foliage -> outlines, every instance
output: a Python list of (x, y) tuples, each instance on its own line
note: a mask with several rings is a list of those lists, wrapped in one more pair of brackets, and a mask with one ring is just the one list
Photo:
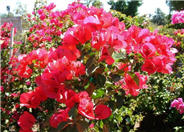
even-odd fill
[(166, 16), (158, 7), (155, 12), (155, 16), (154, 14), (151, 21), (156, 24), (159, 25), (165, 25), (167, 22)]
[(141, 1), (137, 1), (131, 0), (130, 1), (126, 0), (119, 0), (116, 2), (115, 2), (112, 0), (107, 3), (110, 5), (111, 5), (111, 9), (114, 10), (115, 10), (127, 15), (128, 16), (132, 16), (132, 17), (137, 15), (138, 7), (141, 6), (142, 2)]
[(183, 1), (179, 1), (167, 0), (166, 2), (170, 9), (170, 11), (177, 10), (184, 10), (184, 2)]
[(100, 0), (84, 0), (83, 4), (89, 7), (91, 5), (98, 8), (102, 8), (103, 4)]
[(16, 3), (16, 7), (18, 7), (14, 10), (15, 14), (14, 12), (15, 16), (23, 16), (27, 14), (26, 6), (24, 4), (24, 6), (20, 3)]
[(101, 0), (95, 0), (92, 4), (92, 6), (99, 8), (102, 8), (103, 6), (102, 2), (99, 1)]
[(146, 16), (134, 16), (136, 17), (127, 16), (124, 14), (123, 14), (120, 12), (113, 10), (111, 10), (112, 15), (115, 17), (116, 17), (121, 21), (125, 23), (125, 26), (127, 29), (133, 25), (135, 25), (142, 28), (149, 28), (150, 23), (149, 19), (146, 18)]

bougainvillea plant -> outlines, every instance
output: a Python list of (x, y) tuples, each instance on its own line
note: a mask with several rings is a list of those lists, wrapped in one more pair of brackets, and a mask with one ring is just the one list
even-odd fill
[[(110, 13), (106, 12), (102, 9), (92, 7), (88, 8), (80, 3), (71, 3), (65, 11), (53, 11), (56, 5), (52, 4), (42, 7), (28, 16), (31, 27), (27, 33), (27, 40), (25, 44), (22, 44), (18, 54), (14, 54), (11, 58), (9, 63), (12, 69), (7, 73), (13, 76), (5, 82), (3, 95), (6, 101), (11, 97), (17, 103), (9, 104), (4, 103), (1, 108), (7, 113), (5, 115), (17, 122), (19, 131), (24, 132), (32, 131), (32, 128), (51, 130), (55, 131), (60, 130), (64, 130), (75, 127), (79, 131), (84, 131), (84, 124), (90, 125), (87, 129), (91, 127), (90, 123), (109, 118), (113, 112), (108, 103), (113, 95), (119, 92), (123, 89), (126, 95), (138, 96), (140, 90), (147, 88), (146, 84), (150, 74), (158, 72), (167, 74), (172, 72), (172, 66), (175, 61), (175, 55), (172, 51), (171, 48), (174, 43), (173, 39), (157, 34), (157, 32), (151, 32), (147, 29), (143, 29), (133, 25), (126, 30), (124, 23), (120, 21)], [(9, 89), (18, 86), (15, 91), (12, 89), (14, 93), (10, 95), (6, 90), (9, 85)], [(5, 125), (10, 123), (5, 120)], [(7, 111), (6, 107), (10, 108)]]

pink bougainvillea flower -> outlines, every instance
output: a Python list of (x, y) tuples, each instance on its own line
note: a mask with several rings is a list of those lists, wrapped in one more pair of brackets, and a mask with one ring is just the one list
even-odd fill
[(173, 14), (171, 20), (172, 20), (172, 24), (184, 23), (184, 10), (180, 10), (182, 11), (178, 11)]
[(101, 24), (97, 16), (96, 17), (94, 16), (88, 16), (90, 17), (86, 17), (83, 21), (84, 25), (90, 26), (92, 32), (93, 31), (100, 29), (101, 25)]
[(91, 124), (90, 124), (89, 128), (94, 128), (94, 123), (93, 123)]
[(27, 82), (26, 83), (27, 86), (31, 85), (31, 82), (29, 81)]
[(179, 99), (175, 99), (173, 102), (172, 100), (171, 107), (175, 107), (179, 112), (181, 114), (183, 114), (184, 112), (184, 103), (182, 98), (177, 98)]
[(87, 92), (83, 91), (85, 92), (80, 92), (78, 96), (79, 100), (78, 112), (82, 115), (88, 118), (89, 119), (93, 120), (94, 118), (95, 120), (95, 115), (93, 110), (93, 106), (94, 106)]
[(148, 58), (146, 57), (151, 57), (155, 55), (156, 50), (154, 46), (155, 45), (153, 45), (150, 43), (146, 43), (142, 45), (142, 49), (141, 54), (142, 52), (143, 57)]

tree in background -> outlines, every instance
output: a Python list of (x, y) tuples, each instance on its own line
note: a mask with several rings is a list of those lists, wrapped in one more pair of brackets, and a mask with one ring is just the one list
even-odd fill
[(0, 17), (12, 17), (21, 16), (25, 16), (27, 14), (27, 10), (25, 5), (21, 5), (23, 4), (21, 2), (17, 2), (16, 4), (16, 8), (12, 11), (14, 12), (11, 12), (11, 7), (8, 5), (7, 7), (6, 5), (7, 13), (0, 14)]
[(161, 8), (157, 8), (154, 15), (153, 16), (151, 20), (152, 22), (158, 25), (165, 25), (167, 23), (167, 19), (165, 13), (161, 11), (163, 10), (159, 9)]
[(135, 16), (137, 15), (138, 7), (142, 5), (142, 2), (141, 1), (127, 0), (119, 0), (116, 2), (112, 0), (111, 0), (107, 3), (110, 5), (111, 5), (111, 9), (116, 10), (129, 16)]
[(176, 1), (166, 0), (166, 4), (169, 6), (170, 10), (170, 11), (177, 10), (184, 10), (184, 1)]
[(14, 10), (14, 14), (17, 16), (23, 16), (27, 14), (26, 6), (24, 4), (23, 6), (21, 2), (17, 2), (16, 5), (17, 8)]
[(90, 5), (94, 6), (98, 8), (102, 8), (103, 6), (102, 2), (99, 0), (82, 0), (84, 1), (81, 0), (80, 2), (89, 7)]
[(98, 8), (102, 8), (103, 6), (102, 2), (99, 0), (95, 0), (92, 2), (92, 6), (94, 6)]

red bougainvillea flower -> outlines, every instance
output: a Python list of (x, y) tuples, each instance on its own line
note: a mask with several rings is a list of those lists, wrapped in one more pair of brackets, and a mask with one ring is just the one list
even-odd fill
[(0, 86), (0, 91), (1, 93), (4, 92), (4, 87), (2, 86)]
[(58, 48), (54, 50), (54, 49), (51, 50), (49, 54), (49, 62), (52, 62), (53, 60), (57, 60), (64, 57), (65, 56), (67, 56), (65, 57), (69, 59), (68, 60), (74, 61), (78, 58), (80, 57), (80, 53), (78, 49), (77, 48), (71, 49), (70, 49), (67, 47), (63, 46), (59, 46)]
[(20, 98), (20, 102), (22, 106), (24, 106), (28, 108), (37, 108), (41, 101), (45, 101), (47, 98), (43, 91), (40, 87), (38, 87), (34, 90), (36, 91), (32, 91), (25, 93), (21, 94)]
[(25, 129), (20, 128), (19, 132), (33, 132), (31, 129), (27, 130), (23, 130)]
[(152, 60), (148, 59), (146, 60), (145, 61), (143, 65), (142, 64), (141, 70), (144, 71), (148, 72), (149, 75), (155, 73), (158, 67), (156, 67)]
[(60, 87), (60, 91), (59, 89), (57, 100), (58, 102), (66, 104), (66, 105), (68, 108), (72, 108), (75, 104), (76, 103), (78, 102), (77, 94), (72, 90), (71, 89), (67, 89), (63, 87), (62, 90)]
[(50, 124), (53, 128), (57, 128), (60, 123), (63, 122), (67, 121), (69, 117), (68, 115), (68, 111), (66, 110), (59, 110), (59, 111), (51, 116), (50, 120)]
[[(1, 46), (1, 49), (7, 48), (9, 44), (11, 35), (11, 30), (13, 26), (13, 24), (11, 23), (6, 22), (0, 26), (0, 38), (1, 42), (2, 42), (0, 46)], [(16, 28), (14, 28), (14, 35), (16, 32)]]
[(13, 72), (17, 73), (20, 77), (25, 78), (29, 78), (32, 74), (33, 70), (30, 67), (30, 65), (34, 65), (34, 67), (39, 68), (45, 68), (45, 67), (48, 63), (48, 52), (44, 49), (36, 49), (38, 50), (33, 50), (33, 51), (26, 55), (27, 54), (22, 54), (20, 55), (16, 58), (14, 57), (11, 62), (13, 68)]
[(47, 73), (43, 74), (43, 75), (36, 78), (36, 82), (37, 84), (42, 90), (47, 97), (52, 98), (57, 98), (58, 93), (60, 86), (59, 84), (55, 79), (51, 73)]
[(71, 61), (65, 56), (62, 57), (62, 58), (52, 62), (50, 62), (41, 76), (37, 77), (36, 81), (38, 86), (40, 86), (43, 90), (43, 91), (47, 97), (52, 98), (57, 98), (59, 90), (60, 89), (64, 86), (60, 85), (65, 82), (63, 81), (70, 80), (74, 77), (76, 77), (85, 73), (85, 66), (80, 62), (79, 61), (75, 62)]
[(137, 81), (139, 81), (137, 85), (137, 82), (127, 73), (125, 74), (124, 79), (124, 84), (122, 84), (122, 88), (126, 91), (126, 94), (131, 94), (133, 96), (137, 96), (139, 94), (139, 90), (145, 88), (147, 88), (146, 81), (147, 83), (147, 76), (140, 75), (137, 71), (136, 73), (135, 73), (139, 80)]
[(156, 50), (154, 46), (155, 45), (153, 45), (150, 43), (146, 43), (142, 45), (142, 49), (141, 54), (142, 52), (143, 57), (145, 57), (145, 58), (154, 56), (156, 52)]
[(101, 61), (105, 60), (106, 63), (110, 65), (112, 65), (114, 62), (114, 60), (111, 55), (113, 54), (110, 52), (110, 48), (109, 48), (106, 46), (104, 46), (101, 51), (101, 55), (99, 61)]
[(111, 109), (107, 106), (102, 104), (98, 105), (97, 105), (95, 109), (95, 116), (96, 114), (95, 118), (98, 120), (105, 119), (109, 117), (112, 113)]
[(29, 108), (34, 108), (38, 107), (38, 106), (40, 103), (41, 99), (38, 92), (31, 91), (26, 93), (21, 94), (20, 98), (20, 102), (22, 106), (25, 106)]
[(117, 67), (119, 70), (124, 70), (122, 71), (126, 72), (131, 70), (131, 66), (127, 65), (129, 64), (123, 63), (119, 63), (118, 62)]
[(20, 117), (18, 121), (18, 125), (21, 127), (21, 131), (28, 132), (30, 131), (32, 127), (36, 120), (33, 115), (26, 111), (20, 116)]
[(38, 93), (37, 96), (40, 100), (40, 101), (44, 101), (48, 98), (47, 97), (44, 92), (42, 88), (40, 87), (36, 87), (34, 91), (36, 92), (34, 93)]

